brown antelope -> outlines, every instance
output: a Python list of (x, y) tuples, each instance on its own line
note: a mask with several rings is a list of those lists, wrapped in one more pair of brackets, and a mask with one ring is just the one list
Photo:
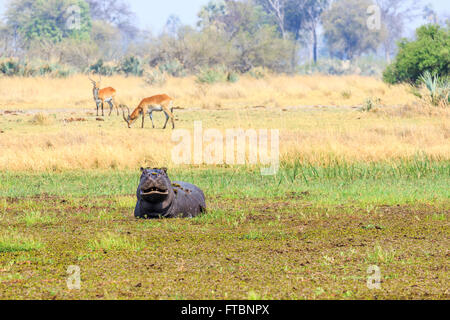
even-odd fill
[[(123, 113), (123, 117), (129, 128), (131, 128), (131, 126), (142, 114), (142, 128), (144, 128), (145, 115), (148, 114), (152, 122), (152, 127), (155, 128), (153, 120), (153, 112), (164, 112), (166, 119), (163, 129), (165, 129), (170, 118), (172, 125), (172, 129), (175, 129), (173, 110), (173, 99), (166, 94), (162, 94), (143, 99), (135, 110), (130, 114), (130, 111), (128, 107), (124, 105), (119, 105), (122, 109)], [(125, 112), (123, 107), (127, 108), (128, 112), (128, 117), (125, 116)]]
[(93, 94), (97, 109), (97, 116), (99, 116), (99, 109), (101, 105), (102, 115), (103, 117), (104, 115), (104, 104), (105, 102), (109, 104), (110, 106), (110, 111), (109, 115), (110, 117), (114, 107), (115, 105), (117, 110), (117, 115), (119, 115), (119, 109), (115, 102), (116, 91), (114, 88), (110, 87), (100, 89), (101, 80), (101, 76), (99, 81), (96, 81), (92, 80), (89, 76), (89, 80), (92, 82), (93, 86)]

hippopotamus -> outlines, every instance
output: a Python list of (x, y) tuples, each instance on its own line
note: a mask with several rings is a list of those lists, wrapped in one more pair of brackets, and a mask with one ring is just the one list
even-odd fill
[(195, 185), (184, 182), (171, 182), (168, 176), (166, 168), (160, 168), (148, 169), (141, 168), (142, 175), (140, 179), (140, 183), (137, 190), (137, 202), (134, 214), (136, 218), (150, 219), (159, 218), (192, 218), (197, 216), (206, 211), (205, 197), (203, 191)]

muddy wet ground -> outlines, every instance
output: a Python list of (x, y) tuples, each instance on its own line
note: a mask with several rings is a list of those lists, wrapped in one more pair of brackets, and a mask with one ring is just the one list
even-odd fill
[[(211, 198), (208, 204), (210, 213), (191, 220), (136, 220), (132, 217), (134, 197), (130, 195), (98, 198), (39, 197), (18, 199), (0, 199), (0, 227), (8, 236), (2, 238), (4, 249), (8, 239), (30, 240), (41, 245), (29, 250), (4, 250), (0, 254), (0, 299), (249, 299), (448, 299), (449, 259), (449, 205), (358, 206), (320, 206), (303, 201), (300, 197), (289, 197), (271, 200), (254, 198), (239, 199)], [(79, 266), (81, 277), (81, 290), (69, 290), (67, 268), (72, 265)], [(368, 270), (372, 265), (380, 270), (380, 289), (369, 289), (368, 283), (375, 283)]]

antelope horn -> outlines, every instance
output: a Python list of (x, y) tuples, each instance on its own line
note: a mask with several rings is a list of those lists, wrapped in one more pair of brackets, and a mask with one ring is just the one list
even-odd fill
[(88, 75), (89, 80), (94, 84), (96, 84), (96, 81), (92, 79), (90, 75)]
[(128, 111), (128, 118), (130, 115), (130, 111), (128, 107), (126, 106), (120, 105), (120, 106), (122, 110), (123, 116), (123, 120), (124, 118), (125, 122), (129, 123), (128, 119), (126, 118), (125, 113), (124, 107), (126, 107)]

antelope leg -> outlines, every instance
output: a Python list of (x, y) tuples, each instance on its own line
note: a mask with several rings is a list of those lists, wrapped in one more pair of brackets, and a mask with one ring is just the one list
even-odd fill
[(153, 119), (153, 111), (152, 109), (149, 113), (149, 116), (152, 122), (152, 127), (154, 130), (155, 127)]
[(169, 114), (168, 116), (167, 112), (164, 111), (164, 113), (166, 117), (165, 125), (164, 125), (163, 129), (166, 129), (167, 124), (169, 119)]

